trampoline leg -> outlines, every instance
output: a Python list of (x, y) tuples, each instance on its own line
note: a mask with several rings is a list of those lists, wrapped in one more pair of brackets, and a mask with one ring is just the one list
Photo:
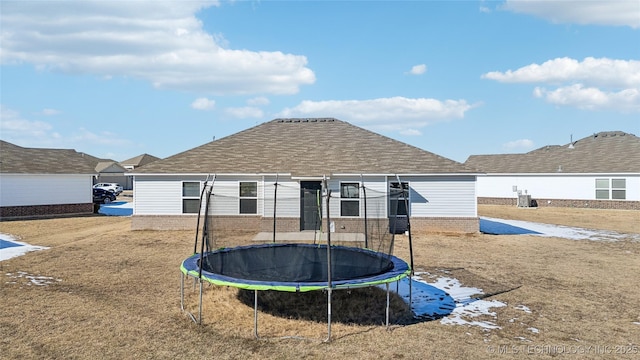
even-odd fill
[(182, 311), (184, 311), (184, 273), (183, 275), (181, 271), (180, 276), (180, 306)]
[(200, 325), (202, 322), (202, 298), (203, 294), (202, 279), (200, 279), (199, 282), (199, 313), (198, 324)]
[(256, 290), (254, 290), (254, 335), (256, 339), (259, 339), (258, 330), (258, 313), (257, 309), (258, 301), (258, 291)]
[(327, 307), (328, 323), (328, 335), (324, 342), (329, 342), (331, 339), (331, 316), (332, 310), (331, 312), (332, 307), (331, 303), (332, 293), (332, 289), (328, 287), (327, 293), (328, 303)]
[(390, 288), (389, 283), (386, 283), (386, 327), (388, 330), (389, 326), (389, 312), (390, 304)]

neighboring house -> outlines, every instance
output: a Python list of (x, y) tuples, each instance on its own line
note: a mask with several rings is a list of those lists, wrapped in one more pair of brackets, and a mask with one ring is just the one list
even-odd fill
[(95, 183), (117, 183), (121, 185), (126, 190), (132, 190), (132, 182), (131, 177), (127, 175), (128, 171), (123, 167), (115, 161), (111, 160), (97, 162), (96, 168), (95, 168), (98, 173), (98, 175), (94, 182)]
[(68, 149), (25, 148), (0, 140), (0, 218), (35, 216), (45, 216), (67, 214), (93, 214), (92, 180), (96, 174), (94, 167), (84, 154)]
[(160, 159), (160, 158), (147, 154), (142, 154), (132, 158), (121, 162), (118, 164), (126, 170), (124, 175), (125, 179), (120, 181), (110, 181), (113, 182), (119, 182), (123, 186), (124, 190), (133, 190), (133, 182), (132, 177), (128, 174), (132, 171), (144, 165), (151, 163)]
[[(376, 218), (387, 226), (390, 218), (410, 215), (412, 230), (421, 231), (478, 232), (479, 226), (475, 189), (477, 172), (457, 162), (332, 118), (276, 119), (144, 166), (134, 172), (134, 210), (132, 220), (132, 229), (193, 229), (196, 223), (200, 193), (208, 176), (215, 177), (213, 188), (214, 199), (209, 211), (216, 219), (215, 228), (257, 231), (267, 231), (272, 228), (275, 196), (278, 231), (317, 230), (319, 213), (326, 214), (326, 203), (321, 199), (322, 181), (326, 176), (331, 191), (330, 214), (335, 232), (354, 232), (361, 228), (365, 211), (365, 189), (367, 218)], [(400, 193), (400, 202), (389, 201), (388, 193)], [(405, 196), (409, 204), (408, 212), (403, 205)]]
[(160, 158), (147, 154), (142, 154), (132, 158), (119, 163), (126, 169), (130, 171), (135, 169), (141, 166), (151, 163), (155, 161), (160, 160)]
[(562, 146), (556, 145), (543, 147), (524, 154), (482, 155), (470, 156), (464, 164), (486, 174), (478, 177), (477, 184), (478, 204), (517, 204), (518, 193), (530, 195), (538, 206), (632, 209), (640, 210), (640, 140), (637, 136), (619, 131), (612, 131), (599, 133)]

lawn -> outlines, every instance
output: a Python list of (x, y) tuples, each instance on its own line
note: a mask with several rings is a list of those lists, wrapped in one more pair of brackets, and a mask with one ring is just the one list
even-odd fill
[[(342, 359), (392, 359), (524, 357), (637, 358), (640, 354), (640, 290), (637, 285), (640, 272), (640, 213), (636, 211), (549, 208), (527, 209), (497, 206), (479, 206), (481, 216), (616, 231), (624, 235), (617, 241), (591, 241), (529, 235), (495, 235), (413, 234), (415, 269), (425, 278), (443, 276), (457, 279), (464, 286), (482, 289), (482, 300), (505, 304), (491, 308), (492, 315), (484, 315), (470, 321), (491, 321), (497, 328), (457, 324), (441, 319), (408, 323), (397, 324), (388, 329), (380, 325), (380, 316), (369, 316), (383, 305), (385, 293), (372, 289), (340, 293), (334, 300), (332, 342), (323, 343), (328, 328), (322, 317), (327, 308), (311, 306), (324, 300), (324, 294), (303, 298), (299, 294), (277, 299), (271, 304), (286, 305), (279, 311), (260, 311), (260, 331), (262, 336), (300, 335), (319, 340), (277, 339), (262, 341), (254, 340), (252, 296), (233, 288), (205, 286), (202, 326), (195, 325), (180, 308), (180, 262), (191, 254), (195, 231), (131, 231), (129, 217), (99, 216), (0, 222), (0, 233), (16, 235), (21, 242), (49, 248), (0, 262), (0, 357), (4, 359), (129, 359), (224, 358), (261, 359), (321, 358)], [(218, 234), (219, 245), (241, 245), (252, 237), (253, 233)], [(398, 236), (394, 254), (407, 260), (409, 254), (407, 237)], [(197, 311), (197, 292), (188, 286), (185, 306), (191, 311)], [(394, 310), (402, 306), (394, 296)]]

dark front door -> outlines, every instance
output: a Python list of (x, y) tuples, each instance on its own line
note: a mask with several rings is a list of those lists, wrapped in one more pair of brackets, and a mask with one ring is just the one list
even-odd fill
[(322, 187), (320, 181), (301, 181), (300, 185), (301, 189), (301, 209), (300, 226), (301, 230), (319, 230), (321, 225), (321, 191)]

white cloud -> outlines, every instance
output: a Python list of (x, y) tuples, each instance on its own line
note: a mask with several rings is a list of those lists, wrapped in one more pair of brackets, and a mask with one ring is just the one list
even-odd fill
[(193, 109), (202, 110), (211, 110), (215, 108), (215, 100), (211, 100), (203, 97), (202, 98), (198, 98), (194, 101), (192, 102), (191, 106)]
[(592, 110), (607, 109), (622, 112), (633, 112), (640, 111), (640, 61), (634, 60), (616, 60), (605, 58), (595, 58), (589, 57), (580, 62), (574, 59), (564, 57), (547, 61), (542, 64), (531, 64), (520, 68), (514, 71), (510, 70), (503, 72), (496, 71), (483, 74), (482, 78), (508, 83), (541, 83), (559, 86), (554, 90), (548, 90), (542, 87), (536, 87), (533, 91), (534, 96), (556, 105), (570, 106), (585, 110)]
[(640, 87), (640, 60), (616, 60), (612, 59), (587, 57), (582, 62), (565, 57), (546, 61), (541, 64), (531, 64), (515, 70), (508, 70), (504, 72), (496, 71), (483, 74), (482, 78), (508, 83), (543, 83), (580, 82), (593, 85), (617, 87)]
[(400, 134), (408, 136), (418, 136), (422, 135), (422, 132), (418, 130), (414, 129), (406, 129), (401, 131), (400, 130)]
[(265, 97), (258, 97), (254, 98), (247, 100), (247, 104), (253, 106), (262, 106), (269, 105), (270, 103), (269, 99)]
[(120, 146), (124, 146), (131, 145), (131, 141), (121, 138), (116, 134), (103, 130), (97, 133), (91, 131), (84, 128), (77, 129), (70, 133), (64, 134), (59, 132), (49, 123), (41, 121), (34, 121), (22, 118), (19, 112), (0, 105), (0, 132), (3, 140), (25, 147), (31, 147), (70, 148), (74, 149), (81, 148), (94, 149), (97, 145)]
[(46, 108), (41, 111), (42, 115), (49, 116), (57, 115), (61, 113), (60, 111), (55, 109)]
[(226, 42), (221, 34), (212, 35), (204, 31), (202, 22), (195, 17), (196, 12), (220, 4), (216, 1), (107, 1), (103, 2), (53, 1), (42, 2), (16, 1), (2, 3), (2, 27), (0, 31), (0, 63), (5, 64), (30, 63), (42, 70), (51, 70), (75, 74), (93, 74), (101, 77), (124, 76), (150, 81), (157, 88), (174, 89), (213, 94), (244, 94), (259, 93), (288, 94), (297, 93), (301, 85), (315, 82), (315, 74), (307, 67), (307, 57), (274, 51), (233, 50), (225, 47)]
[(470, 105), (464, 100), (440, 100), (425, 98), (415, 98), (393, 97), (367, 100), (351, 100), (303, 101), (293, 108), (286, 108), (276, 116), (281, 117), (334, 117), (370, 128), (383, 131), (414, 132), (416, 128), (421, 128), (433, 123), (455, 119), (463, 118), (466, 112), (477, 105)]
[(45, 140), (49, 138), (55, 138), (56, 134), (52, 132), (53, 126), (48, 123), (40, 121), (32, 121), (23, 119), (17, 111), (0, 106), (0, 133), (2, 134), (2, 138), (9, 142), (22, 140), (26, 138), (29, 139)]
[(507, 0), (501, 8), (518, 13), (529, 14), (550, 20), (555, 23), (573, 23), (585, 25), (588, 24), (622, 26), (628, 26), (635, 29), (640, 28), (640, 6), (637, 0), (567, 0), (559, 1), (537, 0)]
[(225, 109), (225, 113), (233, 117), (242, 119), (247, 118), (259, 118), (264, 116), (263, 112), (261, 109), (254, 107), (240, 107), (236, 108), (229, 108)]
[(534, 147), (534, 143), (532, 140), (526, 139), (520, 139), (518, 140), (510, 141), (502, 145), (502, 147), (506, 150), (526, 150), (531, 149)]
[(617, 92), (605, 92), (597, 88), (591, 87), (585, 87), (580, 84), (575, 84), (570, 86), (561, 87), (557, 89), (549, 91), (544, 88), (538, 87), (534, 88), (534, 96), (545, 99), (547, 102), (558, 105), (571, 106), (586, 110), (592, 110), (613, 109), (625, 112), (640, 112), (640, 90), (636, 88), (627, 89)]
[(419, 75), (424, 74), (427, 70), (427, 66), (424, 64), (420, 64), (412, 67), (409, 73), (412, 75)]

